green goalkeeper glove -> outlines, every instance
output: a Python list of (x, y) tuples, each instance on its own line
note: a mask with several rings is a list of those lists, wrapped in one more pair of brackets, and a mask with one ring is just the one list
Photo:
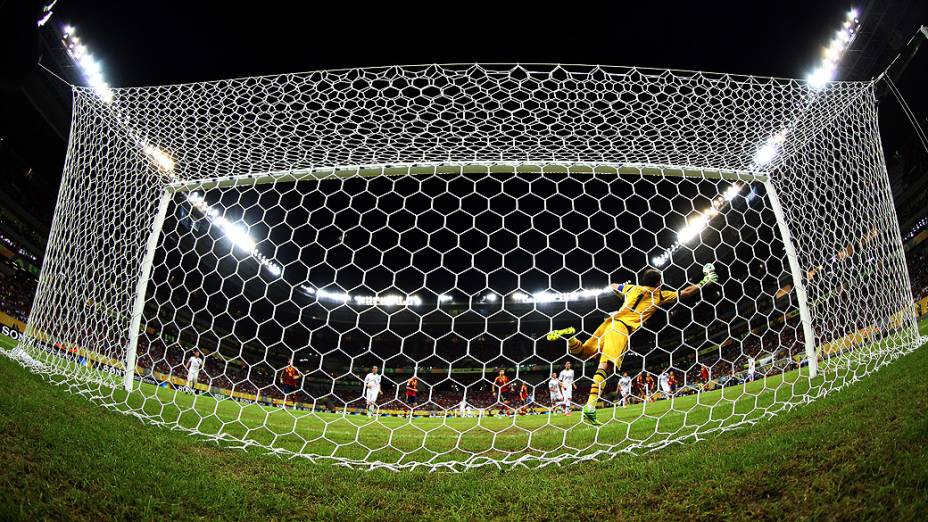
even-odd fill
[(718, 282), (718, 276), (715, 269), (714, 264), (710, 263), (703, 266), (704, 278), (697, 285), (702, 288), (709, 284)]

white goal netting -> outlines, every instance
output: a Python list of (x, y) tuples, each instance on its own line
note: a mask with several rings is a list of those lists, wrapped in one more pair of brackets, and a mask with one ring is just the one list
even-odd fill
[[(360, 467), (448, 469), (574, 462), (641, 452), (751, 424), (851, 383), (914, 348), (918, 339), (902, 249), (879, 140), (872, 83), (833, 83), (818, 90), (796, 80), (628, 68), (538, 65), (433, 65), (328, 71), (158, 87), (115, 89), (102, 99), (90, 89), (75, 88), (72, 132), (58, 204), (32, 315), (16, 356), (51, 380), (112, 409), (230, 445), (263, 448), (279, 454)], [(546, 340), (548, 332), (573, 327), (582, 343), (609, 319), (594, 350), (570, 354), (565, 339)], [(662, 270), (662, 290), (681, 293), (643, 307), (648, 267)], [(580, 410), (587, 402), (596, 408), (596, 425)], [(703, 274), (706, 263), (714, 266), (717, 283)], [(622, 322), (621, 346), (611, 336)]]

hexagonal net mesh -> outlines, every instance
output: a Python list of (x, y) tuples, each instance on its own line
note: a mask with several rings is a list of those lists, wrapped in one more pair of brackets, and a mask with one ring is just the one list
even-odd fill
[(652, 449), (757, 422), (861, 378), (914, 347), (917, 340), (899, 234), (880, 147), (872, 83), (831, 83), (818, 92), (795, 80), (608, 67), (436, 65), (318, 72), (159, 87), (116, 89), (110, 101), (76, 88), (71, 140), (48, 250), (27, 332), (14, 355), (49, 379), (112, 409), (224, 443), (350, 466), (460, 470), (483, 465), (506, 467), (581, 461)]

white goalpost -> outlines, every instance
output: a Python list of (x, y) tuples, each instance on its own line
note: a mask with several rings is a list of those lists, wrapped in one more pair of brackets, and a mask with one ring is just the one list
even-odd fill
[(796, 294), (796, 302), (801, 320), (804, 349), (808, 362), (809, 378), (815, 378), (818, 374), (818, 357), (816, 353), (816, 347), (815, 338), (802, 271), (783, 211), (776, 193), (776, 188), (766, 179), (764, 183), (771, 209), (774, 214), (782, 243), (789, 265), (789, 270)]
[[(758, 422), (863, 378), (917, 346), (918, 338), (899, 232), (879, 141), (873, 83), (835, 81), (821, 88), (797, 80), (619, 67), (546, 65), (430, 65), (325, 71), (157, 87), (114, 89), (106, 99), (77, 87), (68, 157), (33, 312), (20, 345), (34, 370), (108, 408), (225, 444), (354, 467), (459, 471), (486, 465), (503, 468), (580, 462), (648, 451)], [(606, 340), (595, 353), (571, 352), (563, 339), (546, 340), (550, 331), (573, 328), (579, 341), (609, 335), (608, 322), (626, 322), (621, 355), (599, 376)], [(659, 270), (668, 301), (643, 307), (622, 296), (646, 290), (647, 270)], [(563, 384), (570, 406), (566, 415), (555, 396), (552, 378)], [(590, 402), (599, 424), (585, 421), (580, 408)]]

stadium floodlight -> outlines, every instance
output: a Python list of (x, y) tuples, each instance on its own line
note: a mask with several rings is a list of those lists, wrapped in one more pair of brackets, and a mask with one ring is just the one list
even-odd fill
[(322, 289), (318, 289), (315, 293), (318, 298), (326, 300), (340, 302), (344, 303), (349, 301), (351, 298), (347, 293), (339, 292), (333, 292), (326, 290)]
[(736, 198), (741, 193), (741, 189), (742, 185), (739, 183), (732, 183), (732, 185), (725, 190), (724, 196), (726, 201), (730, 201)]
[(678, 232), (677, 237), (678, 241), (682, 243), (687, 243), (699, 236), (702, 230), (705, 229), (708, 223), (708, 216), (701, 213), (699, 213), (690, 218), (686, 226)]
[(543, 291), (535, 292), (529, 295), (523, 292), (514, 292), (511, 299), (516, 302), (545, 304), (555, 302), (569, 302), (592, 299), (602, 294), (612, 292), (611, 287), (604, 288), (582, 289), (569, 292), (561, 292)]
[[(38, 369), (91, 400), (137, 418), (240, 447), (260, 447), (279, 455), (356, 467), (459, 471), (484, 466), (506, 468), (574, 462), (640, 453), (752, 424), (845, 387), (915, 348), (918, 340), (903, 252), (879, 139), (874, 82), (851, 82), (813, 92), (804, 80), (606, 67), (495, 64), (417, 66), (320, 72), (176, 86), (117, 89), (109, 106), (90, 87), (75, 88), (71, 141), (42, 275), (21, 349), (45, 365)], [(586, 339), (615, 304), (605, 284), (636, 280), (655, 258), (665, 267), (661, 308), (677, 307), (657, 321), (641, 320), (620, 370), (676, 373), (684, 393), (654, 408), (664, 393), (625, 406), (591, 392), (599, 361), (563, 338)], [(555, 414), (487, 419), (497, 398), (482, 401), (496, 368), (519, 368), (518, 378), (535, 388), (568, 359), (577, 366), (578, 407), (592, 396), (602, 426)], [(390, 377), (418, 374), (430, 393), (426, 419), (410, 418), (393, 389), (374, 400), (388, 416), (367, 423), (345, 417), (366, 411), (360, 397), (365, 372), (375, 364)], [(295, 351), (314, 353), (305, 388), (286, 398), (278, 377)], [(165, 368), (164, 361), (185, 360), (195, 347), (208, 354), (200, 377)], [(80, 368), (54, 351), (60, 341), (78, 345), (95, 364)], [(178, 158), (167, 177), (139, 145), (142, 140)], [(420, 295), (470, 296), (443, 310), (416, 309)], [(458, 418), (448, 406), (466, 398), (482, 411), (474, 419)], [(690, 380), (704, 363), (725, 395)], [(653, 252), (672, 232), (666, 228), (689, 214), (671, 247)], [(774, 159), (759, 166), (754, 155), (767, 142), (777, 147)], [(752, 359), (761, 372), (753, 384), (742, 386)], [(659, 297), (628, 285), (646, 307)], [(500, 307), (501, 295), (537, 306)], [(191, 219), (208, 223), (208, 235), (191, 232)], [(235, 258), (244, 249), (262, 265), (254, 267)], [(273, 260), (256, 249), (275, 241)], [(867, 271), (840, 268), (847, 257)], [(689, 298), (675, 302), (673, 291), (683, 289)], [(740, 204), (750, 190), (753, 204)]]
[(836, 31), (834, 38), (825, 50), (822, 63), (806, 77), (810, 87), (814, 90), (820, 90), (833, 80), (837, 70), (837, 65), (856, 35), (860, 22), (857, 18), (858, 14), (857, 9), (851, 9), (841, 29)]
[(113, 102), (113, 91), (104, 79), (102, 72), (102, 68), (99, 63), (95, 61), (93, 57), (85, 45), (81, 43), (79, 37), (76, 36), (76, 29), (72, 26), (68, 25), (63, 28), (62, 44), (73, 62), (78, 65), (86, 81), (104, 103), (109, 104)]
[(403, 296), (395, 294), (389, 294), (383, 296), (361, 295), (353, 296), (350, 300), (359, 305), (370, 306), (382, 306), (386, 307), (407, 306), (417, 306), (422, 304), (422, 299), (415, 295)]
[(453, 300), (453, 296), (446, 294), (439, 294), (437, 298), (437, 299), (439, 303), (443, 303), (448, 302)]
[(42, 16), (38, 19), (37, 24), (38, 27), (43, 27), (53, 15), (53, 9), (57, 2), (57, 0), (53, 0), (43, 5), (42, 10)]
[(532, 301), (538, 303), (550, 303), (556, 301), (556, 295), (553, 293), (545, 291), (540, 292), (532, 293)]
[(197, 192), (192, 192), (185, 197), (188, 202), (212, 223), (216, 225), (223, 234), (240, 250), (252, 256), (274, 276), (279, 277), (283, 271), (282, 266), (260, 252), (257, 248), (256, 243), (240, 225), (234, 224), (224, 217), (219, 209), (208, 204), (203, 196)]
[(162, 170), (166, 172), (172, 172), (176, 164), (169, 154), (158, 148), (150, 145), (145, 145), (143, 148), (143, 152), (150, 157), (155, 164)]
[(256, 248), (256, 242), (252, 239), (244, 228), (237, 224), (230, 222), (225, 218), (220, 216), (212, 222), (222, 230), (225, 237), (231, 241), (233, 245), (245, 253), (250, 255), (254, 253)]
[(809, 85), (814, 89), (822, 89), (833, 79), (834, 71), (832, 67), (826, 65), (818, 68), (809, 75), (808, 78)]
[(43, 14), (37, 21), (37, 26), (39, 27), (43, 27), (49, 20), (52, 16), (53, 12), (49, 11), (44, 13)]
[(771, 143), (767, 143), (758, 149), (754, 157), (754, 161), (757, 165), (762, 166), (767, 164), (774, 159), (777, 153), (777, 146)]

